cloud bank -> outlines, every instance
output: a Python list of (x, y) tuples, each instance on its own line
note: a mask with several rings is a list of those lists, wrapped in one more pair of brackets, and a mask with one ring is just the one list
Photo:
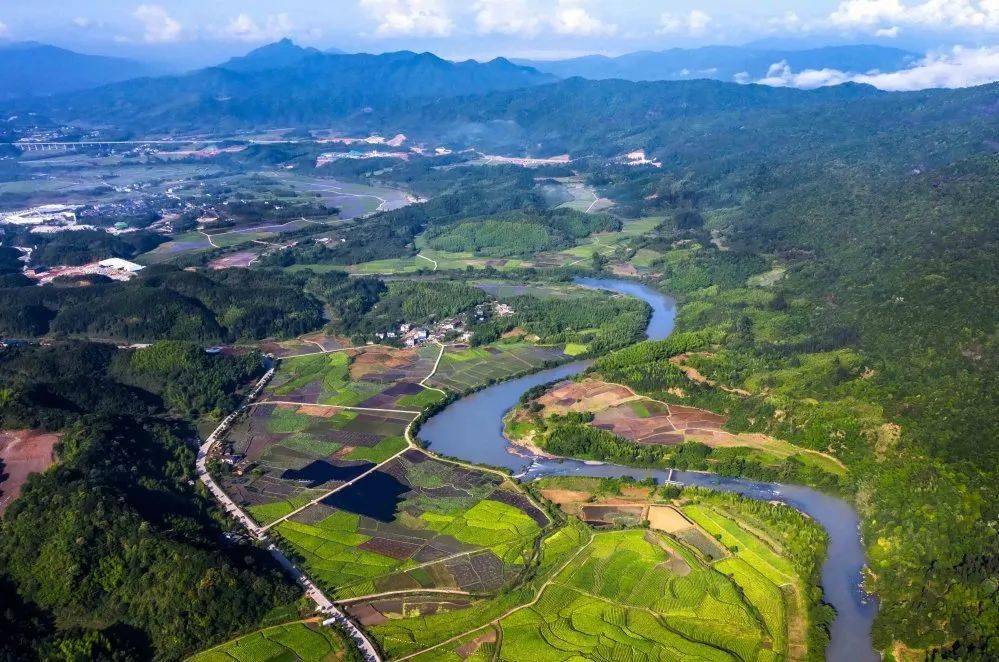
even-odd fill
[(133, 15), (143, 26), (143, 40), (147, 43), (167, 43), (176, 41), (180, 38), (182, 30), (181, 24), (169, 15), (161, 5), (150, 5), (144, 4), (137, 7)]
[[(999, 80), (999, 46), (973, 49), (958, 47), (943, 53), (930, 54), (911, 68), (889, 73), (872, 72), (864, 73), (846, 72), (834, 69), (813, 69), (794, 72), (785, 60), (771, 65), (766, 76), (754, 82), (771, 86), (810, 89), (850, 82), (868, 84), (887, 91), (908, 91), (935, 88), (959, 88), (986, 84)], [(736, 77), (737, 82), (751, 82), (748, 76), (740, 75)]]

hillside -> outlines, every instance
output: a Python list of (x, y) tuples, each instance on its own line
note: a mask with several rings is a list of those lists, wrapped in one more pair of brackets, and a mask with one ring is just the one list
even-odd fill
[(373, 108), (382, 109), (404, 100), (443, 98), (530, 86), (551, 81), (553, 77), (499, 58), (486, 63), (446, 61), (430, 53), (396, 52), (376, 55), (323, 53), (286, 43), (264, 48), (220, 66), (203, 69), (186, 75), (151, 78), (129, 81), (47, 101), (44, 106), (18, 106), (35, 109), (54, 120), (109, 127), (122, 132), (202, 130), (222, 131), (235, 128), (328, 125), (329, 121)]
[(0, 100), (32, 96), (36, 97), (71, 92), (134, 78), (156, 74), (160, 71), (154, 66), (127, 59), (84, 54), (35, 42), (23, 42), (0, 48)]

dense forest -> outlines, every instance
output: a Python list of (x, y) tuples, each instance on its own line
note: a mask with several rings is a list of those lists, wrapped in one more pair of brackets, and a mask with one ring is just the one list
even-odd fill
[(201, 349), (180, 343), (159, 343), (145, 350), (127, 351), (104, 345), (75, 343), (9, 349), (0, 354), (0, 417), (3, 427), (37, 426), (64, 433), (57, 447), (58, 463), (43, 474), (34, 475), (0, 522), (0, 585), (4, 586), (0, 658), (13, 660), (80, 659), (121, 660), (175, 659), (258, 623), (270, 609), (292, 603), (299, 593), (259, 548), (223, 539), (223, 518), (194, 486), (194, 452), (189, 442), (193, 432), (175, 417), (231, 407), (236, 387), (261, 370), (260, 356), (233, 357), (209, 356)]
[[(840, 456), (850, 467), (872, 563), (871, 585), (882, 599), (874, 636), (879, 647), (898, 639), (915, 648), (940, 648), (942, 656), (985, 660), (995, 652), (999, 622), (993, 587), (998, 540), (987, 522), (996, 520), (995, 501), (988, 496), (998, 476), (996, 411), (995, 314), (999, 300), (994, 276), (997, 248), (999, 159), (983, 155), (930, 171), (878, 175), (852, 167), (761, 167), (745, 185), (752, 194), (738, 207), (703, 212), (712, 236), (667, 225), (646, 242), (666, 252), (655, 265), (661, 289), (679, 296), (678, 333), (663, 343), (645, 343), (600, 360), (599, 372), (662, 399), (672, 399), (669, 388), (683, 386), (688, 401), (729, 415), (732, 429), (762, 432)], [(683, 354), (681, 361), (712, 382), (750, 393), (743, 395), (692, 382), (668, 359)]]
[(513, 313), (505, 317), (492, 317), (472, 326), (473, 333), (472, 344), (479, 345), (494, 341), (507, 332), (519, 329), (535, 336), (543, 344), (580, 344), (583, 353), (594, 355), (634, 342), (642, 337), (649, 318), (649, 308), (645, 303), (631, 297), (609, 296), (603, 293), (586, 292), (563, 298), (523, 295), (506, 298), (504, 302), (512, 308)]
[(530, 212), (518, 211), (482, 218), (468, 218), (453, 224), (432, 226), (426, 233), (425, 238), (428, 246), (438, 250), (453, 252), (471, 252), (475, 254), (493, 257), (505, 257), (521, 255), (532, 256), (539, 252), (575, 245), (575, 241), (594, 232), (620, 230), (620, 221), (607, 214), (589, 214), (569, 209), (554, 210)]
[(114, 235), (101, 230), (77, 230), (77, 231), (46, 234), (25, 232), (11, 236), (9, 240), (17, 245), (31, 248), (31, 266), (38, 269), (55, 265), (81, 265), (113, 257), (129, 259), (150, 250), (167, 240), (163, 235), (144, 231), (133, 232)]
[(99, 283), (86, 287), (19, 287), (0, 289), (0, 335), (23, 338), (49, 334), (121, 340), (131, 342), (146, 342), (164, 338), (212, 343), (249, 338), (297, 335), (323, 326), (322, 301), (304, 292), (310, 280), (323, 277), (299, 276), (244, 270), (190, 272), (170, 267), (150, 267), (128, 283)]

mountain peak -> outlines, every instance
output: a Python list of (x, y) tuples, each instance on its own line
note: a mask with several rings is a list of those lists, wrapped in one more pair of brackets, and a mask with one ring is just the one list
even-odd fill
[(221, 68), (241, 72), (260, 71), (294, 66), (310, 56), (321, 54), (319, 50), (309, 47), (302, 47), (295, 43), (290, 38), (286, 37), (278, 41), (258, 47), (241, 57), (235, 57), (220, 65)]

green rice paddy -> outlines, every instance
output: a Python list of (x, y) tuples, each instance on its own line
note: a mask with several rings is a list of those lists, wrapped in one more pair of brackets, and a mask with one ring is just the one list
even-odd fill
[[(730, 517), (704, 505), (683, 506), (693, 521), (705, 521), (734, 553), (713, 563), (675, 537), (643, 529), (604, 531), (591, 535), (583, 524), (574, 519), (542, 540), (538, 570), (530, 591), (520, 590), (477, 602), (468, 608), (425, 616), (393, 619), (370, 629), (391, 657), (426, 651), (415, 660), (481, 659), (539, 662), (577, 660), (784, 660), (789, 650), (788, 621), (794, 594), (776, 583), (797, 581), (789, 564), (765, 543)], [(457, 640), (439, 645), (453, 636)]]
[(322, 662), (339, 658), (338, 654), (345, 650), (345, 643), (341, 635), (336, 631), (313, 622), (302, 621), (265, 628), (190, 657), (190, 662)]

